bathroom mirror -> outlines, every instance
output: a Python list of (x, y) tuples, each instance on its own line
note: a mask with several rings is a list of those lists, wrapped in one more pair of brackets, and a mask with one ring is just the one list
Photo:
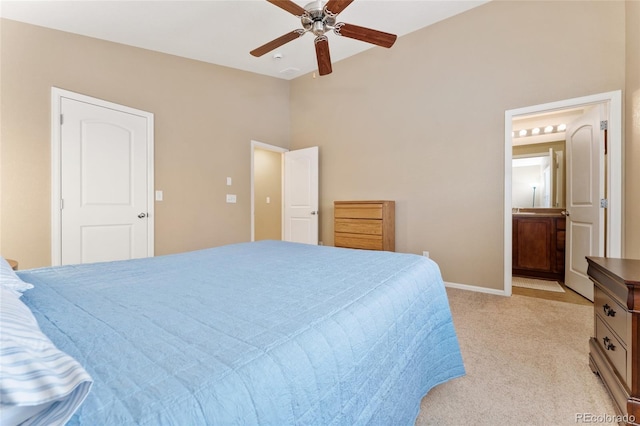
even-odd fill
[(512, 161), (512, 208), (565, 208), (565, 174), (564, 141), (556, 142), (513, 146)]

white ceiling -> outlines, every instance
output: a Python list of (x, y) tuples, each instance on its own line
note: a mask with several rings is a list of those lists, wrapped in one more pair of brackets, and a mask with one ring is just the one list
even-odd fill
[[(312, 34), (307, 34), (258, 59), (250, 55), (249, 51), (301, 26), (298, 18), (264, 0), (158, 1), (154, 0), (132, 1), (111, 0), (107, 1), (9, 1), (1, 0), (0, 15), (5, 18), (166, 53), (284, 79), (290, 79), (317, 70)], [(467, 1), (453, 0), (384, 0), (356, 0), (338, 16), (337, 20), (402, 36), (487, 2), (488, 0)], [(385, 49), (362, 42), (328, 33), (332, 63), (371, 48)], [(302, 7), (311, 0), (295, 0)], [(275, 52), (282, 54), (281, 60), (272, 58)]]

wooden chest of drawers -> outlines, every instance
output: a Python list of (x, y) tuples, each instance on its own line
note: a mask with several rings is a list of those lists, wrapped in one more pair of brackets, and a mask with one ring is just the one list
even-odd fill
[(593, 257), (587, 257), (588, 265), (588, 275), (594, 283), (594, 334), (589, 343), (590, 352), (589, 361), (592, 370), (600, 376), (613, 399), (618, 410), (630, 424), (639, 424), (640, 418), (640, 260)]
[(391, 251), (395, 251), (395, 201), (334, 201), (334, 246), (339, 247)]

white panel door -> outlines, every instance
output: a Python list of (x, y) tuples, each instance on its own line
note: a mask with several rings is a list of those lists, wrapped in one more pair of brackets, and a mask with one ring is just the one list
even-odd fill
[(61, 110), (63, 121), (61, 127), (61, 196), (62, 200), (61, 223), (61, 264), (69, 264), (119, 260), (151, 256), (152, 248), (148, 247), (148, 218), (147, 121), (145, 117), (68, 98), (61, 98)]
[(284, 154), (284, 240), (316, 245), (318, 244), (318, 146), (304, 149), (286, 152)]
[(604, 197), (604, 133), (600, 128), (601, 115), (600, 106), (596, 106), (568, 126), (566, 133), (567, 189), (567, 209), (565, 279), (565, 284), (593, 302), (593, 284), (588, 277), (586, 256), (604, 256), (604, 211), (600, 206), (600, 199)]

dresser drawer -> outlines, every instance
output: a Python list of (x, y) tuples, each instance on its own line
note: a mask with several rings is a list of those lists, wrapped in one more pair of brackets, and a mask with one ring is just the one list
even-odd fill
[(335, 207), (334, 216), (336, 218), (345, 218), (368, 219), (383, 219), (382, 204), (342, 204)]
[(629, 312), (617, 302), (614, 300), (605, 292), (597, 286), (594, 287), (594, 309), (597, 316), (601, 317), (604, 322), (614, 331), (626, 346), (629, 318)]
[(347, 233), (382, 235), (382, 221), (374, 219), (335, 219), (334, 227), (336, 232)]
[(598, 343), (616, 371), (623, 381), (626, 381), (627, 375), (627, 353), (626, 349), (611, 330), (607, 327), (600, 317), (596, 316), (595, 321), (596, 335), (595, 337)]
[(337, 247), (343, 247), (373, 250), (383, 250), (383, 240), (381, 235), (354, 234), (352, 233), (335, 233), (334, 244)]

